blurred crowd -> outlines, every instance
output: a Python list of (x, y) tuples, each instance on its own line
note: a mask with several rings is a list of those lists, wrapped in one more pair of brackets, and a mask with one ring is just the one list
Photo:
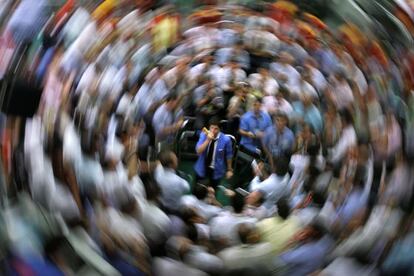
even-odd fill
[[(350, 22), (334, 30), (316, 16), (300, 10), (289, 0), (263, 4), (261, 11), (230, 3), (207, 5), (187, 16), (178, 13), (173, 5), (157, 5), (156, 1), (67, 1), (57, 8), (45, 0), (20, 0), (1, 3), (2, 31), (0, 46), (1, 105), (2, 211), (0, 216), (1, 246), (1, 271), (7, 275), (387, 275), (410, 275), (414, 273), (413, 237), (414, 177), (414, 51), (399, 44), (386, 49), (372, 33), (364, 33)], [(185, 172), (185, 162), (192, 168)]]

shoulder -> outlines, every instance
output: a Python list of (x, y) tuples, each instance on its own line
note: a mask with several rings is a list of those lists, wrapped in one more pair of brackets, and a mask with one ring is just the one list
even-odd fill
[(223, 141), (227, 143), (227, 142), (231, 142), (231, 138), (227, 135), (223, 133), (220, 133), (220, 135), (219, 139), (221, 139)]

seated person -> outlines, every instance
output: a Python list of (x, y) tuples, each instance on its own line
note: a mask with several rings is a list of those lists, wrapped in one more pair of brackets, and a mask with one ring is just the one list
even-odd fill
[(277, 202), (277, 214), (273, 216), (263, 220), (257, 223), (258, 230), (261, 235), (262, 241), (271, 243), (272, 249), (272, 254), (280, 254), (286, 247), (291, 238), (300, 230), (300, 226), (299, 222), (296, 217), (291, 215), (291, 211), (289, 205), (288, 200), (283, 198)]
[(251, 194), (245, 199), (249, 205), (255, 205), (261, 198), (265, 198), (263, 205), (267, 210), (271, 213), (279, 199), (290, 194), (290, 191), (288, 186), (290, 177), (288, 171), (288, 162), (286, 158), (277, 158), (274, 162), (275, 165), (273, 170), (269, 177), (262, 181), (260, 179), (257, 175), (250, 185)]
[(154, 177), (159, 186), (161, 190), (161, 201), (164, 208), (169, 211), (177, 211), (177, 204), (182, 196), (190, 190), (190, 187), (187, 181), (176, 174), (175, 170), (177, 169), (178, 164), (178, 160), (175, 154), (171, 151), (165, 151), (160, 154), (160, 159), (154, 173)]

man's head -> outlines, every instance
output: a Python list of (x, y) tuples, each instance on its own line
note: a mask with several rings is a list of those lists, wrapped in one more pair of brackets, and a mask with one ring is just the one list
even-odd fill
[(255, 114), (256, 115), (260, 114), (260, 113), (262, 106), (262, 99), (260, 98), (255, 98), (253, 105), (253, 111)]
[(175, 110), (177, 108), (179, 100), (178, 95), (175, 93), (173, 93), (169, 95), (166, 99), (166, 103), (169, 110)]
[(289, 159), (283, 156), (277, 156), (279, 157), (275, 157), (273, 162), (274, 166), (274, 173), (279, 176), (285, 176), (289, 171)]
[(238, 214), (242, 213), (242, 212), (244, 208), (244, 196), (238, 193), (237, 192), (233, 198), (232, 196), (232, 203), (233, 211)]
[(162, 166), (165, 167), (173, 169), (177, 169), (178, 165), (178, 159), (174, 152), (170, 151), (163, 151), (165, 152), (161, 152), (159, 159)]
[(238, 232), (240, 240), (243, 244), (254, 244), (259, 242), (260, 238), (260, 237), (256, 228), (254, 224), (253, 224), (244, 223), (240, 224), (238, 228)]
[(276, 127), (278, 132), (282, 132), (284, 129), (288, 124), (288, 119), (287, 114), (279, 112), (281, 113), (277, 113), (274, 118), (274, 123), (275, 121)]
[(290, 208), (288, 200), (285, 198), (281, 198), (277, 203), (277, 212), (278, 216), (282, 218), (282, 219), (286, 219), (289, 217), (290, 213)]
[(194, 196), (198, 199), (200, 200), (204, 200), (207, 197), (208, 193), (208, 180), (200, 183), (196, 183), (198, 184), (194, 185), (193, 192)]
[(209, 131), (213, 134), (214, 138), (215, 136), (216, 138), (220, 131), (220, 121), (218, 117), (212, 117), (209, 121)]

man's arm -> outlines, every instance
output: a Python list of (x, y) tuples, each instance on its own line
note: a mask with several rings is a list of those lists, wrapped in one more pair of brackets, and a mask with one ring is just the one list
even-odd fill
[(253, 133), (254, 132), (248, 131), (248, 125), (246, 121), (247, 120), (244, 115), (241, 119), (240, 124), (239, 133), (243, 136), (245, 136), (251, 138), (255, 138), (255, 134)]
[(207, 135), (203, 133), (202, 133), (196, 147), (196, 152), (199, 156), (200, 155), (207, 149), (208, 145), (213, 138), (211, 134)]
[(227, 165), (226, 178), (228, 179), (232, 177), (233, 175), (232, 163), (233, 161), (233, 156), (232, 141), (229, 139), (226, 145), (226, 157)]

